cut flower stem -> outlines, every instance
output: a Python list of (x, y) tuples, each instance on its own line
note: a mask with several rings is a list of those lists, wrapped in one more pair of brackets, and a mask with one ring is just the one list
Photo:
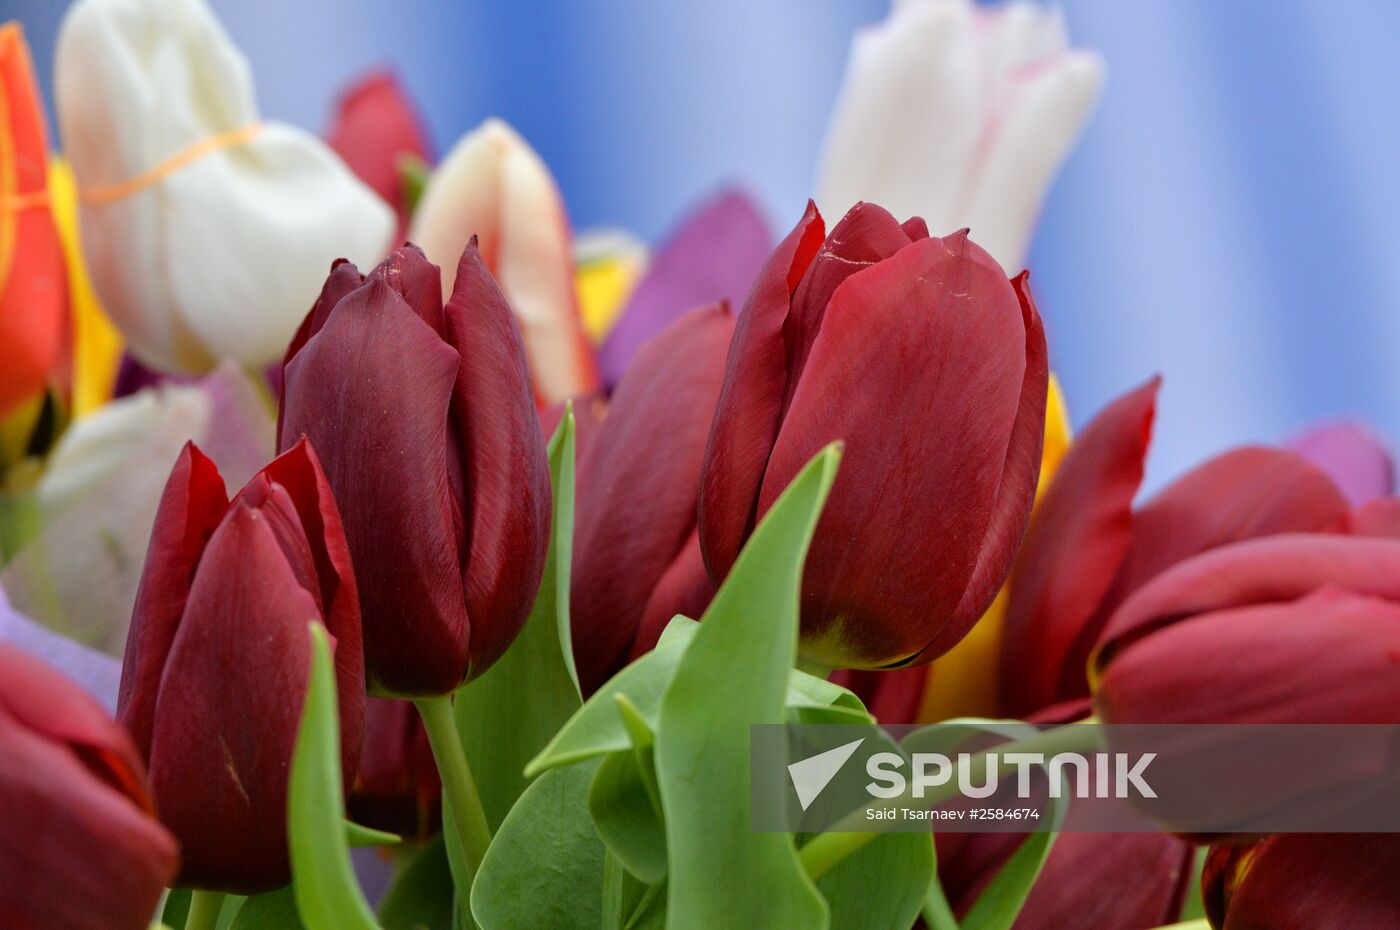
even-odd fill
[(221, 911), (226, 897), (224, 893), (196, 889), (191, 892), (190, 904), (185, 924), (185, 930), (216, 930)]
[[(444, 796), (444, 828), (454, 830), (464, 852), (470, 880), (475, 878), (491, 840), (490, 830), (456, 725), (450, 696), (415, 698), (414, 703), (424, 723), (434, 758), (442, 780)], [(470, 890), (462, 888), (458, 891), (464, 895)]]

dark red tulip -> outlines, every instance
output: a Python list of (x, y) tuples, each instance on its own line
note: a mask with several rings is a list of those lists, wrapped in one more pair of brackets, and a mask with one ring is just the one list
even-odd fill
[(591, 692), (632, 657), (652, 647), (666, 624), (677, 612), (698, 618), (715, 592), (701, 559), (696, 525), (697, 485), (709, 431), (724, 374), (724, 361), (735, 322), (724, 304), (690, 311), (640, 347), (622, 378), (603, 418), (580, 453), (571, 599), (574, 651), (581, 682)]
[(872, 667), (930, 661), (954, 645), (986, 609), (1006, 575), (1028, 519), (1040, 464), (1047, 386), (1045, 341), (1024, 275), (1011, 282), (992, 258), (963, 233), (930, 239), (921, 221), (899, 222), (878, 206), (858, 203), (824, 239), (822, 220), (812, 205), (760, 272), (736, 326), (703, 472), (699, 507), (701, 549), (713, 580), (725, 577), (752, 528), (806, 462), (833, 439), (846, 441), (844, 462), (814, 535), (804, 574), (801, 647), (807, 659), (828, 666)]
[(1291, 452), (1250, 446), (1224, 453), (1188, 472), (1135, 510), (1132, 505), (1142, 478), (1159, 382), (1156, 378), (1109, 404), (1075, 439), (1036, 510), (1011, 578), (999, 678), (1003, 714), (1021, 717), (1054, 703), (1089, 695), (1084, 666), (1112, 611), (1149, 580), (1190, 556), (1241, 540), (1281, 533), (1345, 529), (1349, 505), (1325, 473)]
[(432, 160), (431, 148), (421, 118), (394, 74), (387, 71), (375, 71), (358, 78), (338, 99), (332, 123), (326, 134), (326, 141), (354, 173), (399, 213), (399, 233), (396, 241), (401, 241), (411, 212), (410, 193), (405, 183), (405, 161), (415, 161), (426, 167)]
[(0, 644), (0, 812), (0, 925), (10, 930), (145, 930), (166, 885), (173, 880), (180, 861), (176, 841), (157, 821), (143, 768), (130, 738), (84, 690), (35, 657)]
[(1394, 879), (1400, 868), (1400, 837), (1392, 834), (1293, 834), (1270, 837), (1256, 844), (1213, 847), (1208, 857), (1202, 878), (1203, 896), (1211, 926), (1219, 930), (1392, 930), (1400, 925), (1400, 883)]
[(472, 242), (462, 256), (451, 300), (442, 303), (439, 270), (414, 246), (401, 247), (365, 278), (350, 264), (338, 261), (286, 354), (279, 446), (285, 448), (305, 435), (314, 443), (341, 509), (361, 595), (367, 677), (375, 693), (407, 696), (442, 695), (485, 670), (505, 651), (529, 614), (543, 570), (551, 512), (548, 467), (519, 330), (505, 299)]
[(371, 697), (366, 700), (363, 741), (357, 778), (347, 802), (348, 813), (355, 822), (408, 837), (424, 838), (441, 826), (441, 817), (438, 810), (441, 794), (441, 783), (422, 720), (410, 701)]
[(261, 470), (230, 503), (216, 466), (190, 443), (174, 467), (159, 506), (137, 598), (123, 666), (117, 715), (146, 761), (162, 821), (180, 838), (183, 854), (180, 884), (246, 894), (278, 887), (290, 879), (285, 827), (289, 770), (310, 670), (309, 621), (321, 621), (334, 639), (344, 773), (349, 786), (358, 760), (364, 703), (359, 606), (346, 538), (330, 488), (311, 448), (302, 441)]
[(1400, 681), (1394, 672), (1400, 651), (1400, 540), (1318, 534), (1287, 534), (1233, 544), (1182, 562), (1136, 592), (1111, 617), (1095, 656), (1097, 683), (1094, 700), (1100, 718), (1109, 723), (1400, 723)]

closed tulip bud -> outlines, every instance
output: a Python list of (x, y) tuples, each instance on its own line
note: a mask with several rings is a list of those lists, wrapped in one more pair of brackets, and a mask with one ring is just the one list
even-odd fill
[(144, 771), (130, 738), (86, 692), (41, 661), (11, 646), (0, 645), (0, 811), (0, 925), (10, 930), (145, 930), (165, 887), (174, 877), (180, 860), (175, 840), (156, 820)]
[(580, 456), (571, 599), (574, 651), (582, 685), (591, 692), (634, 656), (653, 647), (663, 628), (677, 612), (699, 618), (714, 592), (701, 557), (696, 523), (697, 489), (703, 455), (724, 372), (725, 355), (735, 322), (724, 304), (690, 311), (640, 347), (622, 378), (600, 425), (594, 430)]
[(357, 778), (347, 802), (348, 811), (355, 822), (409, 837), (425, 837), (442, 825), (437, 809), (442, 793), (442, 785), (420, 716), (409, 701), (370, 697), (366, 700), (363, 744)]
[(347, 786), (356, 770), (363, 716), (363, 672), (356, 587), (344, 533), (327, 480), (309, 446), (303, 442), (271, 462), (229, 503), (218, 470), (194, 445), (188, 445), (175, 465), (157, 513), (124, 660), (117, 715), (145, 759), (162, 820), (181, 841), (184, 860), (179, 880), (184, 885), (248, 894), (277, 887), (290, 880), (286, 830), (288, 777), (310, 670), (309, 621), (322, 621), (335, 642), (342, 757)]
[(64, 258), (47, 195), (48, 144), (41, 101), (27, 45), (17, 22), (0, 25), (0, 153), (4, 153), (4, 170), (0, 172), (0, 420), (13, 414), (17, 407), (41, 393), (59, 357), (65, 326), (67, 288)]
[(99, 297), (140, 361), (159, 370), (201, 374), (227, 357), (253, 368), (274, 363), (293, 333), (326, 264), (342, 254), (373, 261), (390, 248), (395, 219), (390, 207), (358, 180), (323, 142), (297, 127), (260, 118), (249, 64), (203, 0), (79, 0), (68, 8), (56, 45), (54, 91), (62, 142), (80, 191), (83, 252)]
[(596, 363), (580, 317), (575, 288), (570, 228), (560, 192), (544, 161), (508, 124), (493, 118), (463, 137), (444, 157), (427, 182), (410, 227), (409, 240), (419, 244), (429, 259), (443, 267), (443, 290), (452, 288), (455, 263), (470, 239), (476, 239), (485, 262), (500, 283), (519, 322), (539, 399), (545, 405), (593, 391), (598, 385)]
[(1211, 926), (1217, 930), (1380, 930), (1400, 926), (1400, 884), (1393, 879), (1400, 866), (1400, 838), (1392, 834), (1295, 834), (1274, 836), (1255, 844), (1218, 846), (1211, 849), (1202, 874), (1202, 896)]
[(873, 667), (928, 662), (955, 645), (987, 607), (1006, 575), (1028, 519), (1040, 463), (1048, 378), (1043, 332), (1023, 275), (1010, 283), (996, 262), (962, 233), (933, 239), (917, 218), (902, 225), (877, 205), (860, 203), (827, 236), (813, 206), (763, 268), (738, 319), (703, 468), (699, 510), (700, 542), (712, 579), (723, 580), (753, 527), (804, 464), (833, 439), (847, 443), (842, 466), (813, 538), (803, 577), (802, 651), (808, 660), (827, 666)]
[(375, 693), (405, 696), (442, 695), (485, 670), (505, 651), (529, 614), (543, 570), (550, 516), (550, 487), (544, 440), (539, 427), (520, 335), (505, 299), (472, 242), (461, 257), (451, 298), (443, 305), (439, 270), (414, 246), (401, 247), (365, 278), (351, 264), (337, 263), (286, 355), (280, 448), (309, 436), (325, 466), (342, 514), (358, 580), (363, 613), (367, 678)]
[(402, 241), (412, 212), (412, 194), (409, 171), (425, 170), (432, 157), (426, 131), (415, 108), (392, 72), (377, 71), (363, 76), (347, 89), (338, 100), (333, 121), (326, 135), (327, 142), (357, 176), (397, 211), (399, 226), (396, 241)]

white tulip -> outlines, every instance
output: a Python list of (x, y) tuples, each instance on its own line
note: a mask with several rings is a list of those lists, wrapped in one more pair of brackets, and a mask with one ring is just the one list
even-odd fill
[(562, 198), (550, 171), (534, 150), (505, 122), (490, 118), (457, 142), (430, 177), (413, 217), (408, 238), (442, 269), (444, 294), (450, 293), (460, 255), (475, 234), (481, 254), (500, 284), (520, 324), (536, 390), (542, 400), (550, 404), (597, 388), (596, 368), (578, 313), (569, 225)]
[(386, 253), (396, 224), (393, 211), (356, 177), (319, 139), (295, 127), (259, 118), (249, 64), (202, 0), (77, 0), (64, 18), (56, 49), (55, 94), (62, 141), (80, 190), (82, 241), (91, 276), (104, 305), (141, 361), (163, 370), (203, 372), (225, 357), (253, 367), (276, 361), (317, 296), (332, 260), (344, 256), (368, 265)]
[(819, 207), (830, 217), (839, 217), (858, 200), (876, 202), (903, 218), (922, 215), (936, 236), (971, 226), (972, 237), (1012, 273), (1022, 266), (1031, 231), (1046, 192), (1097, 100), (1103, 77), (1103, 63), (1096, 53), (1070, 49), (1060, 12), (1021, 1), (981, 10), (970, 0), (896, 0), (889, 18), (858, 33), (852, 44), (844, 85), (829, 124), (817, 186)]

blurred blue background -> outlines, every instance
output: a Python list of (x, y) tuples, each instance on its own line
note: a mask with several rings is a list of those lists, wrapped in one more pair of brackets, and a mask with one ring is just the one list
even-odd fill
[[(1148, 483), (1158, 485), (1203, 456), (1244, 440), (1278, 440), (1318, 417), (1364, 416), (1390, 437), (1400, 437), (1400, 314), (1395, 311), (1400, 288), (1400, 128), (1394, 94), (1400, 86), (1400, 5), (1388, 0), (1355, 3), (1343, 13), (1326, 0), (1219, 2), (1212, 0), (1071, 1), (1062, 3), (1075, 44), (1100, 49), (1109, 66), (1105, 97), (1048, 201), (1031, 255), (1034, 285), (1051, 330), (1052, 358), (1079, 424), (1117, 393), (1160, 371), (1167, 377)], [(853, 28), (884, 16), (883, 0), (709, 0), (699, 3), (442, 0), (408, 3), (385, 0), (211, 0), (230, 32), (253, 62), (264, 112), (320, 131), (336, 91), (366, 66), (391, 63), (420, 104), (440, 152), (488, 114), (504, 116), (533, 143), (557, 174), (577, 228), (620, 224), (650, 239), (662, 234), (685, 207), (721, 181), (742, 181), (762, 199), (776, 229), (795, 221), (811, 189), (815, 158)], [(46, 80), (62, 2), (7, 0), (2, 17), (22, 19)]]

